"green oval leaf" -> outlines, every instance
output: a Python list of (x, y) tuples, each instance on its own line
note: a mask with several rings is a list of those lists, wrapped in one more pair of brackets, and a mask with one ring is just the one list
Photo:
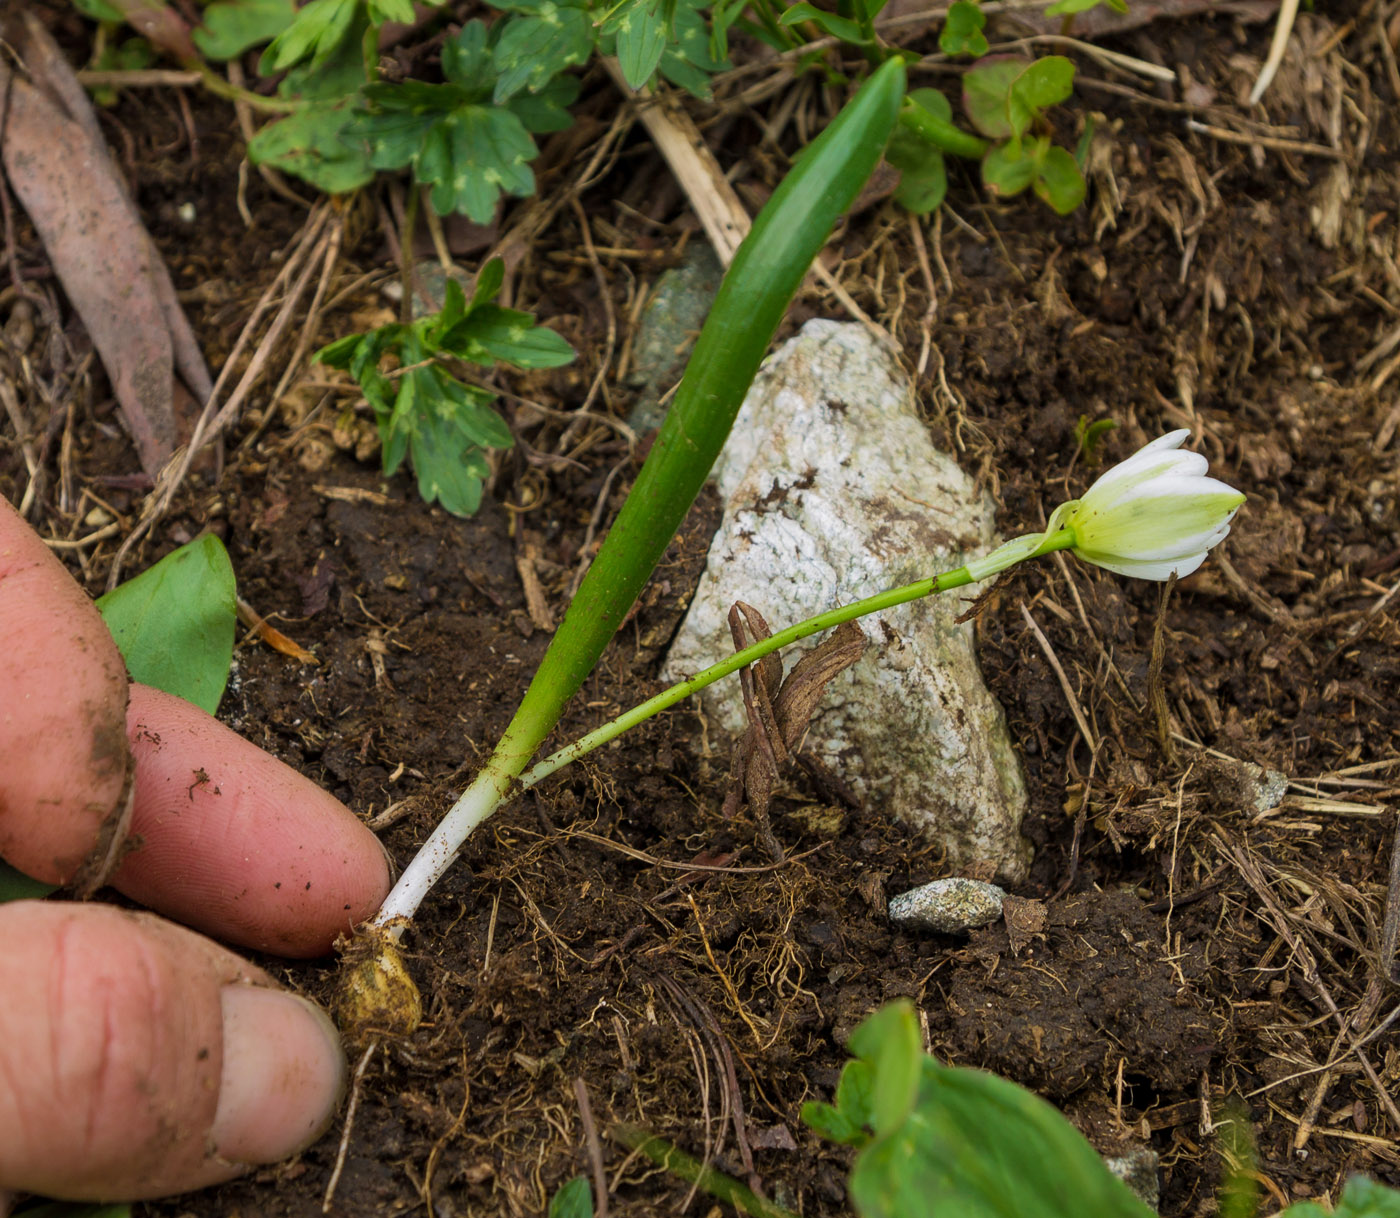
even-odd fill
[(217, 708), (227, 681), (232, 654), (236, 612), (236, 584), (228, 555), (218, 537), (206, 534), (171, 553), (147, 570), (98, 599), (97, 605), (122, 654), (133, 679), (188, 700), (212, 714)]

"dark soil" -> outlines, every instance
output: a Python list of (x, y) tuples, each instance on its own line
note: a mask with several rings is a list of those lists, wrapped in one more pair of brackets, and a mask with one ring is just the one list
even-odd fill
[[(1263, 1210), (1335, 1192), (1355, 1170), (1400, 1186), (1394, 1094), (1400, 1071), (1392, 975), (1398, 895), (1387, 890), (1400, 768), (1400, 454), (1396, 359), (1381, 345), (1400, 320), (1400, 84), (1377, 36), (1395, 4), (1303, 17), (1261, 123), (1243, 105), (1270, 31), (1223, 18), (1169, 17), (1101, 44), (1173, 68), (1179, 85), (1159, 86), (1085, 60), (1065, 124), (1096, 114), (1090, 201), (1063, 220), (1029, 197), (991, 205), (968, 174), (955, 170), (946, 213), (914, 242), (909, 217), (880, 201), (853, 218), (829, 248), (829, 268), (908, 353), (935, 438), (996, 493), (1006, 533), (1026, 532), (1094, 475), (1076, 455), (1079, 420), (1113, 419), (1107, 461), (1177, 425), (1250, 500), (1227, 546), (1171, 595), (1079, 565), (1044, 562), (1002, 580), (978, 606), (979, 659), (1022, 754), (1032, 800), (1033, 871), (1009, 920), (962, 940), (893, 930), (886, 897), (943, 874), (937, 854), (873, 808), (845, 806), (796, 768), (780, 786), (772, 823), (791, 860), (772, 868), (751, 819), (721, 817), (729, 749), (680, 708), (520, 799), (476, 834), (405, 940), (428, 1015), (416, 1034), (379, 1049), (364, 1066), (334, 1214), (540, 1215), (560, 1183), (590, 1169), (588, 1134), (598, 1131), (613, 1215), (679, 1213), (689, 1189), (606, 1140), (616, 1122), (641, 1123), (806, 1215), (844, 1214), (848, 1154), (804, 1130), (800, 1105), (832, 1096), (850, 1029), (883, 1001), (913, 997), (942, 1060), (993, 1069), (1051, 1098), (1108, 1154), (1149, 1146), (1160, 1155), (1163, 1215), (1213, 1215), (1223, 1170), (1216, 1124), (1246, 1110), (1255, 1130)], [(287, 337), (228, 442), (223, 470), (192, 473), (127, 573), (208, 527), (226, 540), (245, 600), (319, 660), (307, 666), (247, 638), (220, 715), (369, 817), (401, 812), (383, 840), (403, 864), (493, 745), (549, 641), (520, 576), (528, 569), (558, 619), (602, 495), (604, 528), (640, 463), (613, 429), (570, 417), (611, 355), (593, 410), (623, 416), (630, 401), (615, 372), (639, 301), (697, 230), (663, 165), (636, 131), (581, 197), (598, 260), (588, 258), (577, 210), (561, 205), (514, 266), (516, 301), (562, 331), (582, 353), (577, 367), (497, 383), (562, 415), (506, 403), (521, 443), (503, 459), (481, 514), (463, 521), (420, 503), (411, 476), (382, 479), (352, 392), (315, 367), (276, 404), (268, 397), (299, 336)], [(128, 92), (102, 119), (216, 371), (306, 215), (248, 175), (249, 230), (236, 207), (242, 146), (228, 109), (192, 94), (188, 118), (166, 89)], [(133, 526), (141, 499), (138, 465), (98, 372), (73, 390), (72, 447), (50, 442), (33, 520), (47, 536), (83, 534), (87, 487)], [(555, 738), (562, 743), (655, 691), (656, 658), (701, 570), (717, 506), (705, 499)], [(345, 1124), (293, 1162), (196, 1196), (136, 1207), (140, 1215), (319, 1215)], [(755, 199), (781, 176), (781, 155), (757, 136), (788, 88), (750, 110), (738, 96), (753, 74), (721, 88), (713, 147)], [(563, 198), (617, 111), (617, 94), (590, 76), (578, 126), (545, 149), (541, 196)], [(333, 293), (392, 263), (371, 200), (351, 209)], [(364, 281), (323, 316), (311, 345), (351, 331), (391, 306)], [(1293, 782), (1281, 806), (1258, 812), (1241, 761), (1281, 769)], [(102, 591), (119, 537), (65, 555), (93, 593)], [(17, 502), (28, 479), (11, 427), (0, 423), (0, 490)], [(337, 971), (330, 962), (275, 967), (290, 985), (326, 1000)], [(1022, 605), (1045, 633), (1097, 747), (1090, 747)], [(47, 399), (16, 375), (36, 435), (55, 419)], [(18, 263), (42, 269), (43, 250), (17, 214)], [(78, 348), (84, 341), (54, 282), (36, 273)], [(810, 289), (790, 320), (842, 311)], [(54, 16), (65, 42), (81, 55), (82, 25)], [(952, 83), (936, 64), (915, 83)], [(1191, 131), (1187, 117), (1238, 139)]]

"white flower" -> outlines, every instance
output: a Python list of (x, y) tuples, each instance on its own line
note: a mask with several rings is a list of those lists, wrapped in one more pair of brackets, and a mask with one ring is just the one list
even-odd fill
[(1207, 475), (1208, 463), (1199, 453), (1179, 451), (1190, 431), (1181, 429), (1160, 437), (1102, 475), (1081, 499), (1062, 504), (1052, 515), (1045, 532), (1016, 538), (966, 566), (972, 581), (985, 579), (1023, 560), (1068, 547), (1083, 560), (1126, 576), (1161, 581), (1191, 574), (1202, 564), (1209, 550), (1223, 540), (1245, 495)]
[(1126, 576), (1159, 581), (1191, 574), (1202, 564), (1209, 550), (1224, 539), (1245, 496), (1226, 484), (1207, 476), (1208, 460), (1198, 453), (1179, 451), (1190, 432), (1183, 428), (1154, 440), (1125, 461), (1105, 472), (1082, 498), (1059, 509), (1050, 525), (1074, 531), (1073, 552), (1086, 561)]

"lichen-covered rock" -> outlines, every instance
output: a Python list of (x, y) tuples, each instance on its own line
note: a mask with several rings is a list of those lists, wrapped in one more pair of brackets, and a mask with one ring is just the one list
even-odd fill
[(989, 924), (1002, 916), (1006, 893), (996, 885), (964, 877), (946, 877), (897, 895), (889, 900), (888, 917), (897, 925), (914, 930), (929, 930), (945, 934), (964, 934)]
[[(733, 651), (726, 613), (736, 599), (754, 604), (775, 631), (818, 612), (958, 566), (993, 543), (992, 505), (950, 457), (935, 448), (919, 418), (909, 382), (892, 357), (860, 326), (812, 320), (767, 363), (744, 403), (715, 474), (726, 509), (699, 589), (666, 661), (666, 677), (679, 680)], [(999, 706), (984, 685), (973, 654), (971, 626), (954, 620), (966, 606), (955, 592), (882, 612), (859, 621), (872, 644), (864, 658), (833, 681), (804, 744), (877, 809), (944, 845), (951, 868), (989, 860), (1001, 879), (1020, 879), (1030, 856), (1018, 829), (1026, 804), (1023, 776)], [(738, 679), (729, 678), (702, 695), (707, 715), (728, 733), (738, 734), (745, 723)]]

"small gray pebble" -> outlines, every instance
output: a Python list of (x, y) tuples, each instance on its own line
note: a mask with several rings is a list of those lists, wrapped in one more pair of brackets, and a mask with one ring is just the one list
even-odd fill
[(993, 922), (1002, 915), (1005, 893), (999, 886), (958, 876), (934, 881), (891, 898), (887, 907), (891, 922), (912, 929), (922, 929), (948, 934), (964, 934)]

